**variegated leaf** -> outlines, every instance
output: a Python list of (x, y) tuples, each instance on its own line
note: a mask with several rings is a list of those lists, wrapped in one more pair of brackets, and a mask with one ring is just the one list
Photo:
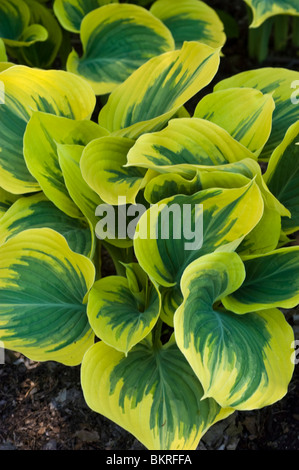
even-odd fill
[(227, 131), (217, 125), (205, 119), (193, 118), (171, 119), (166, 128), (158, 132), (144, 134), (138, 138), (135, 144), (128, 154), (128, 166), (134, 166), (152, 169), (158, 172), (163, 172), (178, 173), (190, 177), (194, 176), (196, 170), (233, 163), (246, 158), (256, 158), (251, 152), (229, 135)]
[(41, 24), (30, 24), (31, 18), (31, 12), (26, 2), (19, 0), (1, 0), (0, 9), (0, 36), (6, 45), (13, 48), (16, 47), (27, 47), (38, 41), (45, 41), (48, 37), (48, 32)]
[(251, 151), (258, 156), (261, 152), (269, 137), (272, 129), (272, 116), (275, 108), (275, 104), (271, 94), (267, 94), (263, 95), (259, 90), (248, 88), (232, 88), (230, 89), (216, 91), (205, 96), (198, 104), (194, 112), (194, 117), (206, 119), (218, 125), (228, 131), (231, 136)]
[(215, 48), (223, 46), (226, 40), (226, 36), (224, 32), (224, 27), (219, 17), (213, 8), (209, 7), (206, 3), (196, 0), (184, 0), (183, 2), (179, 0), (157, 0), (151, 6), (150, 11), (157, 17), (161, 19), (171, 32), (175, 40), (176, 48), (181, 47), (185, 41), (198, 41)]
[(32, 67), (47, 68), (51, 67), (57, 55), (63, 40), (63, 36), (61, 28), (53, 13), (52, 9), (35, 0), (25, 0), (30, 9), (31, 17), (31, 21), (40, 25), (47, 31), (47, 36), (46, 40), (42, 42), (38, 41), (31, 45), (13, 51), (20, 58), (21, 62), (26, 64)]
[(27, 166), (32, 175), (35, 177), (46, 196), (61, 210), (72, 217), (79, 217), (83, 215), (69, 194), (67, 190), (59, 162), (57, 151), (57, 144), (67, 144), (84, 146), (89, 142), (94, 139), (107, 134), (107, 131), (92, 121), (86, 120), (75, 120), (39, 112), (35, 112), (31, 117), (26, 128), (24, 136), (24, 155)]
[(167, 52), (149, 60), (133, 73), (124, 83), (120, 85), (111, 93), (106, 104), (99, 113), (99, 124), (110, 131), (126, 137), (136, 138), (143, 133), (161, 129), (167, 122), (187, 101), (211, 81), (217, 71), (219, 64), (219, 50), (196, 42), (185, 42), (180, 50)]
[(252, 28), (257, 28), (269, 18), (278, 15), (292, 15), (299, 16), (299, 9), (297, 0), (244, 0), (251, 9), (253, 14), (252, 22), (250, 26)]
[(264, 67), (263, 68), (242, 72), (236, 75), (221, 81), (215, 86), (214, 90), (217, 91), (238, 87), (245, 88), (254, 88), (259, 90), (264, 94), (272, 94), (275, 104), (275, 108), (273, 113), (272, 130), (269, 138), (264, 148), (259, 157), (262, 160), (268, 160), (274, 150), (281, 142), (287, 130), (293, 123), (299, 119), (298, 106), (294, 105), (294, 101), (292, 98), (293, 91), (293, 86), (299, 79), (299, 72), (283, 68)]
[(182, 295), (180, 289), (180, 279), (187, 266), (197, 258), (220, 249), (228, 251), (233, 251), (238, 247), (246, 235), (251, 232), (261, 219), (264, 207), (262, 195), (255, 182), (251, 181), (248, 185), (240, 188), (232, 189), (214, 188), (200, 191), (190, 196), (178, 195), (161, 201), (153, 206), (142, 215), (137, 226), (134, 242), (134, 247), (137, 259), (143, 269), (162, 289), (162, 306), (161, 317), (167, 324), (172, 325), (173, 313), (182, 301)]
[(0, 218), (2, 217), (9, 208), (18, 198), (18, 196), (10, 193), (1, 188), (0, 189)]
[(0, 338), (5, 348), (20, 352), (29, 358), (36, 361), (43, 361), (54, 360), (70, 366), (79, 364), (82, 360), (84, 354), (94, 341), (94, 334), (90, 327), (87, 319), (85, 298), (94, 281), (95, 271), (92, 262), (84, 256), (71, 251), (64, 237), (53, 229), (44, 228), (26, 230), (14, 236), (0, 247)]
[(76, 205), (84, 215), (94, 229), (97, 222), (96, 213), (96, 208), (104, 202), (101, 199), (86, 182), (83, 178), (80, 168), (80, 163), (83, 151), (85, 147), (80, 145), (57, 144), (57, 152), (59, 163), (66, 188), (70, 196)]
[(299, 246), (278, 249), (265, 254), (242, 257), (245, 266), (246, 274), (244, 282), (237, 290), (227, 297), (221, 300), (226, 308), (241, 314), (273, 307), (284, 308), (292, 308), (299, 304)]
[(121, 276), (108, 276), (101, 279), (94, 284), (89, 295), (87, 313), (90, 324), (98, 338), (99, 338), (112, 347), (126, 354), (138, 343), (148, 335), (155, 325), (159, 317), (160, 309), (160, 298), (156, 290), (153, 285), (149, 286), (148, 279), (146, 275), (144, 282), (139, 275), (140, 266), (134, 263), (126, 267), (130, 270), (130, 276), (125, 277)]
[(86, 146), (83, 152), (80, 164), (83, 177), (89, 186), (100, 196), (102, 200), (108, 204), (119, 205), (119, 198), (125, 196), (128, 204), (135, 204), (137, 195), (142, 186), (145, 178), (146, 170), (136, 167), (124, 167), (127, 163), (127, 156), (129, 151), (136, 142), (131, 139), (113, 135), (95, 139)]
[(112, 3), (117, 3), (117, 0), (55, 0), (53, 6), (55, 14), (65, 30), (75, 33), (79, 33), (82, 20), (89, 12), (107, 4)]
[(42, 112), (79, 120), (89, 118), (95, 105), (95, 96), (92, 90), (84, 80), (76, 76), (63, 71), (34, 69), (29, 67), (16, 65), (0, 73), (0, 80), (5, 86), (5, 103), (0, 106), (0, 185), (9, 192), (17, 194), (23, 194), (41, 190), (34, 176), (30, 173), (24, 160), (23, 151), (23, 138), (27, 124), (34, 111), (38, 110)]
[(107, 345), (102, 341), (97, 343), (88, 350), (82, 363), (81, 376), (81, 382), (85, 399), (91, 409), (105, 416), (134, 435), (142, 444), (150, 450), (195, 450), (200, 439), (209, 428), (216, 422), (227, 417), (233, 412), (229, 409), (223, 409), (212, 399), (202, 400), (203, 393), (201, 385), (188, 363), (178, 348), (173, 338), (161, 348), (154, 345), (148, 336), (144, 341), (135, 346), (127, 355), (116, 350)]
[(175, 46), (173, 37), (167, 27), (157, 18), (144, 8), (136, 5), (122, 4), (115, 4), (111, 3), (91, 12), (81, 21), (80, 36), (83, 48), (83, 54), (80, 58), (74, 49), (69, 56), (67, 63), (67, 70), (83, 77), (90, 83), (96, 95), (104, 95), (112, 92), (117, 86), (125, 81), (133, 72), (150, 59), (168, 51), (172, 51)]
[(282, 229), (287, 234), (292, 233), (299, 229), (299, 193), (298, 189), (299, 179), (299, 120), (288, 129), (283, 140), (276, 148), (270, 158), (266, 173), (264, 175), (264, 179), (270, 190), (276, 197), (290, 212), (290, 217), (282, 217)]
[(43, 193), (38, 193), (30, 196), (22, 197), (14, 202), (1, 219), (0, 228), (0, 246), (8, 240), (22, 231), (30, 229), (47, 227), (58, 232), (64, 236), (70, 247), (74, 251), (89, 257), (93, 253), (94, 234), (85, 220), (71, 217), (62, 212), (50, 201), (46, 197)]
[(175, 335), (178, 344), (204, 388), (204, 397), (212, 397), (223, 407), (230, 407), (240, 410), (248, 410), (268, 406), (279, 400), (285, 395), (294, 370), (294, 365), (291, 359), (294, 336), (293, 330), (279, 310), (271, 309), (239, 315), (219, 307), (219, 301), (240, 287), (245, 275), (244, 265), (236, 253), (213, 253), (194, 261), (183, 274), (181, 284), (184, 300), (176, 312), (174, 318)]

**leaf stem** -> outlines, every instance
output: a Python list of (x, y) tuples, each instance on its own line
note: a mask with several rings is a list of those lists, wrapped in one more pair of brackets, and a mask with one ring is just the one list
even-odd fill
[(163, 321), (159, 318), (155, 326), (152, 331), (153, 347), (156, 349), (161, 349), (162, 345), (161, 336), (162, 335), (162, 331)]

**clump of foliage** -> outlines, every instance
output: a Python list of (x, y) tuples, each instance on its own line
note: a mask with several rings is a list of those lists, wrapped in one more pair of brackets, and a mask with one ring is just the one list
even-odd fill
[[(295, 307), (299, 301), (299, 246), (289, 246), (293, 234), (298, 230), (299, 107), (295, 87), (299, 80), (299, 72), (281, 68), (263, 68), (241, 73), (217, 82), (212, 91), (203, 95), (203, 89), (216, 78), (226, 34), (216, 12), (198, 0), (121, 3), (107, 1), (55, 0), (52, 10), (46, 2), (33, 0), (0, 1), (0, 84), (0, 221), (0, 339), (8, 349), (18, 351), (35, 361), (57, 361), (68, 366), (81, 365), (82, 389), (88, 406), (134, 434), (148, 449), (195, 449), (203, 435), (213, 424), (239, 410), (253, 410), (273, 404), (285, 395), (294, 370), (294, 333), (282, 310)], [(102, 277), (102, 250), (109, 252), (116, 272)], [(168, 237), (162, 236), (163, 220), (172, 214)], [(191, 115), (185, 105), (202, 92)], [(200, 243), (194, 230), (185, 230), (188, 220), (195, 229), (202, 228)], [(103, 214), (115, 214), (114, 234), (110, 234), (109, 217)], [(61, 45), (63, 35), (74, 45), (73, 51)], [(65, 71), (53, 65), (57, 59), (65, 63)], [(133, 236), (122, 230), (133, 226)], [(107, 237), (96, 236), (104, 227)], [(187, 206), (189, 220), (183, 217)]]

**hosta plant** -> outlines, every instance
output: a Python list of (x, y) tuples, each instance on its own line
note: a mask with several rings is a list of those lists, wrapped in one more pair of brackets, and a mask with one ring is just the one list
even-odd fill
[[(203, 93), (205, 87), (217, 78), (222, 43), (207, 44), (194, 37), (183, 37), (199, 16), (193, 0), (185, 4), (193, 13), (186, 23), (190, 26), (175, 37), (171, 29), (182, 13), (179, 3), (172, 11), (178, 18), (167, 16), (167, 0), (160, 0), (138, 21), (141, 6), (94, 2), (88, 12), (81, 1), (55, 1), (55, 12), (65, 29), (80, 31), (85, 53), (79, 59), (73, 51), (68, 62), (77, 67), (72, 71), (46, 70), (5, 62), (0, 76), (5, 98), (0, 106), (0, 337), (6, 348), (17, 351), (36, 361), (57, 361), (68, 366), (81, 366), (82, 391), (89, 407), (131, 432), (148, 450), (194, 450), (204, 434), (213, 424), (237, 411), (252, 410), (271, 405), (285, 396), (294, 370), (294, 333), (283, 312), (299, 304), (299, 248), (290, 243), (299, 226), (298, 197), (299, 109), (291, 98), (292, 84), (299, 80), (299, 73), (291, 70), (266, 68), (245, 72), (218, 82), (211, 92)], [(88, 71), (88, 53), (109, 53), (108, 49), (93, 50), (98, 33), (105, 44), (104, 28), (109, 36), (126, 11), (133, 15), (133, 30), (155, 36), (151, 56), (141, 54), (135, 64), (123, 60), (114, 72), (115, 61), (94, 57), (94, 68)], [(109, 275), (102, 276), (102, 251), (109, 252), (115, 268)], [(99, 111), (96, 104), (97, 87), (104, 77), (107, 100)], [(102, 24), (95, 24), (97, 10), (115, 12)], [(200, 92), (202, 96), (190, 114), (184, 106)], [(102, 77), (96, 71), (102, 59), (108, 68)], [(129, 37), (127, 46), (136, 47)]]

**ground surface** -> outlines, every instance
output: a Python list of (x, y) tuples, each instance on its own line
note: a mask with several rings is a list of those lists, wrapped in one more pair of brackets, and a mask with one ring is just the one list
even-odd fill
[[(143, 446), (132, 436), (105, 418), (91, 411), (85, 403), (80, 386), (80, 367), (68, 368), (56, 363), (35, 363), (18, 354), (7, 356), (5, 365), (0, 366), (0, 450), (145, 450)], [(198, 449), (203, 450), (299, 450), (299, 371), (297, 367), (287, 395), (281, 401), (270, 407), (251, 412), (237, 412), (227, 419), (213, 426), (202, 439)]]
[[(6, 353), (5, 364), (0, 365), (0, 450), (144, 450), (143, 446), (132, 436), (108, 420), (90, 410), (85, 403), (80, 384), (80, 367), (69, 368), (53, 362), (45, 363), (35, 363), (19, 354)], [(299, 370), (297, 365), (288, 393), (281, 401), (270, 407), (252, 412), (236, 413), (226, 420), (217, 424), (209, 430), (200, 443), (199, 450), (299, 450)], [(211, 86), (221, 79), (242, 71), (263, 66), (279, 66), (299, 70), (299, 57), (290, 46), (282, 54), (271, 51), (265, 62), (261, 64), (247, 57), (247, 26), (246, 11), (242, 0), (230, 1), (209, 0), (208, 4), (216, 8), (221, 8), (233, 14), (239, 25), (239, 37), (229, 39), (224, 49), (225, 56), (222, 60), (219, 71)], [(287, 312), (287, 317), (298, 335), (299, 326), (297, 312)], [(200, 98), (200, 94), (188, 104), (190, 110)], [(104, 270), (109, 273), (110, 267), (104, 258)]]

